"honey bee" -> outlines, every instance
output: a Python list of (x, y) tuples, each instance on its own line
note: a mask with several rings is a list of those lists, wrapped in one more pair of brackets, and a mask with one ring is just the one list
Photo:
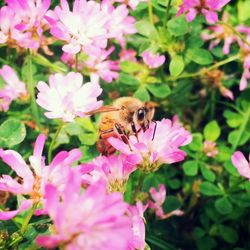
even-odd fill
[(120, 137), (130, 148), (128, 136), (134, 133), (137, 139), (137, 133), (141, 130), (145, 131), (149, 126), (154, 117), (155, 109), (158, 105), (157, 103), (151, 101), (147, 102), (143, 102), (136, 98), (132, 97), (121, 97), (116, 99), (112, 105), (113, 106), (104, 106), (89, 113), (91, 114), (98, 113), (102, 113), (100, 118), (99, 129), (99, 139), (96, 144), (97, 150), (103, 155), (109, 155), (114, 153), (115, 149), (108, 143), (107, 139), (112, 136), (113, 137)]

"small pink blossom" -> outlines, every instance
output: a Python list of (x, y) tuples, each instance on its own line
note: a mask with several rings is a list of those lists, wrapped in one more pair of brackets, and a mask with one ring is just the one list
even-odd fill
[(209, 157), (215, 157), (219, 152), (216, 146), (216, 143), (211, 141), (206, 140), (203, 144), (204, 148), (203, 149), (205, 154)]
[(88, 59), (83, 63), (83, 67), (85, 67), (89, 70), (90, 74), (90, 78), (92, 82), (96, 82), (99, 83), (99, 78), (100, 78), (109, 83), (111, 83), (113, 80), (118, 78), (119, 65), (118, 61), (112, 61), (108, 59), (109, 55), (114, 51), (115, 47), (113, 46), (107, 50), (96, 49), (94, 50), (88, 50), (87, 55), (88, 55)]
[(152, 53), (148, 51), (144, 51), (142, 54), (142, 57), (145, 64), (148, 65), (149, 68), (157, 68), (164, 64), (165, 60), (165, 56), (163, 55), (156, 54), (152, 54)]
[(223, 96), (227, 98), (228, 98), (233, 101), (234, 100), (234, 96), (232, 91), (231, 90), (227, 88), (222, 85), (219, 87), (219, 90), (222, 95)]
[(22, 180), (22, 184), (8, 175), (3, 175), (0, 179), (0, 190), (16, 194), (29, 196), (29, 199), (24, 199), (19, 208), (16, 210), (8, 212), (4, 211), (0, 211), (0, 219), (7, 220), (15, 216), (21, 211), (28, 209), (34, 204), (39, 204), (42, 202), (44, 194), (44, 188), (47, 183), (52, 183), (57, 186), (60, 191), (64, 190), (65, 183), (69, 174), (71, 164), (80, 159), (81, 157), (81, 152), (75, 148), (69, 152), (63, 151), (57, 154), (49, 166), (45, 166), (45, 160), (42, 153), (45, 142), (45, 135), (39, 135), (35, 143), (33, 155), (29, 156), (29, 165), (25, 162), (20, 154), (12, 150), (6, 150), (0, 149), (0, 156), (5, 163), (11, 167)]
[(144, 212), (147, 208), (147, 204), (145, 207), (141, 202), (137, 202), (136, 205), (132, 206), (129, 206), (128, 210), (128, 214), (132, 221), (132, 229), (133, 235), (132, 239), (129, 244), (129, 250), (136, 250), (134, 249), (140, 250), (144, 250), (146, 245), (145, 242), (145, 223)]
[(138, 167), (147, 172), (153, 172), (157, 170), (161, 165), (165, 163), (169, 164), (181, 161), (185, 159), (186, 153), (178, 148), (191, 142), (192, 138), (190, 132), (186, 130), (178, 123), (174, 123), (168, 119), (164, 119), (155, 123), (151, 123), (149, 127), (145, 132), (141, 131), (138, 134), (138, 141), (135, 135), (131, 135), (129, 138), (129, 144), (125, 144), (121, 139), (112, 137), (108, 139), (109, 143), (115, 148), (124, 154), (135, 157), (133, 159), (133, 163), (138, 165)]
[(10, 66), (6, 65), (4, 65), (0, 70), (0, 78), (1, 76), (6, 83), (6, 85), (1, 89), (0, 90), (0, 111), (7, 111), (12, 101), (22, 96), (23, 95), (27, 95), (27, 92), (24, 83), (18, 79), (18, 77), (16, 73)]
[(250, 153), (249, 156), (249, 161), (245, 158), (242, 152), (238, 151), (237, 151), (232, 155), (231, 159), (233, 164), (237, 169), (240, 175), (249, 179), (250, 181)]
[(79, 116), (81, 117), (85, 117), (87, 112), (89, 112), (98, 108), (102, 105), (102, 101), (97, 101), (97, 97), (101, 94), (102, 90), (98, 84), (89, 82), (83, 85), (83, 78), (80, 73), (70, 72), (65, 76), (59, 73), (49, 76), (49, 86), (44, 82), (40, 81), (37, 86), (39, 92), (37, 96), (37, 103), (49, 112), (45, 112), (45, 116), (51, 119), (60, 118), (65, 121), (69, 122), (73, 121), (75, 117)]
[(119, 250), (127, 250), (129, 242), (132, 236), (130, 219), (125, 214), (127, 210), (127, 204), (123, 200), (122, 194), (116, 193), (107, 194), (105, 185), (101, 182), (98, 182), (90, 186), (83, 192), (81, 192), (80, 177), (75, 174), (72, 174), (61, 196), (56, 187), (50, 184), (45, 187), (45, 208), (52, 220), (55, 228), (54, 234), (52, 235), (39, 236), (37, 239), (37, 244), (46, 248), (54, 248), (59, 245), (64, 247), (65, 250), (80, 249), (84, 249), (93, 250), (97, 249), (102, 250), (114, 249)]
[(186, 20), (189, 22), (193, 21), (197, 14), (201, 14), (204, 15), (208, 23), (214, 23), (218, 21), (218, 16), (217, 12), (222, 10), (221, 9), (231, 0), (183, 0), (183, 2), (180, 6), (179, 10), (177, 14), (178, 16), (182, 14), (186, 14)]
[[(225, 25), (223, 24), (217, 24), (208, 28), (210, 32), (211, 33), (203, 32), (201, 35), (201, 36), (205, 41), (210, 40), (212, 40), (209, 45), (209, 50), (211, 50), (215, 47), (222, 41), (224, 41), (223, 49), (223, 53), (226, 55), (227, 55), (231, 52), (230, 51), (231, 44), (237, 41), (237, 37), (232, 31), (232, 30)], [(222, 21), (224, 22), (228, 22), (229, 16), (229, 14), (225, 12), (222, 17)]]
[(123, 3), (130, 7), (132, 10), (135, 10), (139, 3), (143, 2), (147, 2), (149, 0), (105, 0), (111, 3), (112, 4), (116, 2), (121, 3)]
[(158, 192), (155, 188), (151, 187), (149, 191), (151, 195), (151, 196), (154, 201), (149, 200), (148, 203), (148, 207), (155, 211), (156, 216), (160, 218), (161, 219), (166, 219), (174, 215), (179, 216), (183, 215), (183, 211), (179, 210), (175, 210), (169, 213), (165, 214), (162, 206), (163, 206), (164, 203), (166, 198), (166, 189), (164, 185), (162, 184), (161, 183), (158, 187)]
[(108, 190), (112, 192), (115, 191), (119, 191), (123, 193), (125, 192), (126, 184), (130, 174), (137, 168), (132, 164), (130, 158), (124, 155), (115, 156), (117, 155), (112, 155), (107, 157), (105, 156), (100, 156), (96, 158), (90, 163), (82, 164), (81, 168), (83, 173), (88, 169), (91, 170), (87, 174), (83, 174), (82, 178), (84, 183), (91, 184), (89, 183), (94, 183), (97, 181), (102, 180), (106, 182)]
[(135, 62), (137, 61), (136, 57), (137, 53), (136, 51), (132, 49), (128, 49), (128, 50), (124, 48), (123, 47), (119, 54), (120, 59), (121, 63), (123, 61), (131, 61)]
[(110, 38), (114, 38), (119, 41), (122, 47), (124, 47), (125, 46), (124, 35), (132, 34), (136, 33), (136, 30), (134, 25), (135, 23), (135, 18), (131, 16), (127, 15), (129, 14), (129, 10), (127, 8), (124, 4), (120, 5), (115, 8), (109, 1), (103, 1), (102, 4), (102, 9), (106, 14), (106, 15), (109, 19), (108, 18), (107, 26)]

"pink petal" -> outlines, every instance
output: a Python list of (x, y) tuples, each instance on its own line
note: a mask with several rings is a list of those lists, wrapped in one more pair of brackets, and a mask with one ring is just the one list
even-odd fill
[(16, 216), (19, 213), (30, 208), (32, 206), (33, 202), (30, 200), (23, 200), (21, 204), (17, 210), (7, 211), (0, 211), (0, 219), (3, 220), (9, 220)]

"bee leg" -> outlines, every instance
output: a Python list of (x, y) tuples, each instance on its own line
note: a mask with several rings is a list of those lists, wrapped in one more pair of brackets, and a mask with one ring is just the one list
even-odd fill
[(136, 127), (134, 122), (131, 123), (131, 128), (136, 137), (138, 143), (139, 142), (138, 135), (139, 130), (140, 132), (140, 128), (137, 132)]
[(155, 125), (153, 133), (152, 142), (154, 139), (157, 126), (157, 122), (153, 120), (154, 121), (152, 121)]
[(113, 128), (106, 130), (102, 130), (98, 131), (100, 132), (100, 137), (101, 139), (103, 134), (104, 135), (109, 133), (114, 132), (114, 129)]
[(132, 150), (132, 149), (129, 142), (129, 139), (125, 131), (124, 131), (119, 123), (117, 123), (116, 122), (115, 127), (123, 142), (128, 145), (128, 146), (130, 150), (131, 152)]

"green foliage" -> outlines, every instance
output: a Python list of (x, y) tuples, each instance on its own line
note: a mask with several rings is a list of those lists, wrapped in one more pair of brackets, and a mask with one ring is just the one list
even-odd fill
[(26, 135), (26, 130), (24, 124), (20, 121), (16, 119), (11, 118), (7, 120), (0, 125), (0, 147), (9, 148), (13, 147), (13, 146), (18, 144), (22, 142), (24, 139)]

